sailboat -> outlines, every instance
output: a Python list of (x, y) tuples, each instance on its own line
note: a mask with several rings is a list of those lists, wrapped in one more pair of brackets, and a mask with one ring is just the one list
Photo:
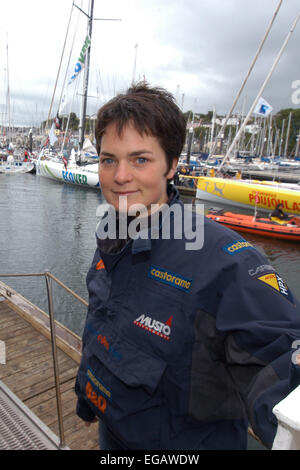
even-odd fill
[[(294, 189), (287, 188), (280, 183), (267, 184), (264, 182), (251, 182), (238, 179), (231, 179), (216, 177), (199, 177), (197, 180), (197, 188), (196, 197), (203, 200), (224, 203), (239, 207), (253, 207), (256, 203), (258, 208), (269, 212), (273, 210), (280, 201), (283, 205), (286, 213), (300, 215), (300, 185), (295, 185)], [(225, 156), (217, 169), (220, 173), (226, 161), (231, 156), (240, 137), (252, 114), (262, 98), (262, 94), (276, 67), (300, 18), (300, 11), (299, 11), (268, 74), (239, 130), (235, 136)]]
[(77, 185), (84, 187), (99, 188), (98, 167), (98, 163), (94, 163), (81, 166), (77, 164), (75, 149), (72, 149), (70, 157), (67, 163), (62, 162), (60, 157), (50, 157), (43, 160), (39, 160), (37, 163), (37, 173), (42, 176), (49, 178), (55, 181)]
[(7, 114), (7, 131), (5, 145), (2, 151), (2, 144), (1, 142), (0, 159), (0, 174), (4, 174), (8, 175), (19, 174), (23, 173), (32, 172), (34, 166), (31, 162), (23, 161), (19, 159), (14, 157), (14, 147), (12, 143), (11, 121), (10, 100), (10, 93), (9, 70), (9, 65), (8, 42), (7, 45), (7, 66), (6, 70), (7, 78), (6, 106), (6, 111), (3, 115)]
[(10, 175), (28, 173), (32, 173), (34, 169), (34, 164), (31, 162), (16, 161), (12, 155), (9, 155), (6, 161), (0, 161), (0, 174), (3, 174)]
[[(42, 150), (36, 163), (36, 170), (37, 174), (58, 182), (99, 189), (98, 166), (98, 156), (95, 148), (89, 140), (84, 138), (86, 115), (89, 72), (91, 39), (94, 4), (94, 0), (91, 0), (89, 14), (84, 13), (88, 18), (88, 32), (83, 44), (79, 57), (75, 65), (74, 71), (69, 81), (67, 86), (73, 85), (77, 78), (80, 72), (84, 69), (84, 82), (83, 99), (80, 123), (79, 148), (77, 153), (73, 147), (70, 157), (68, 159), (66, 153), (62, 151), (54, 156), (48, 152), (46, 146), (50, 143), (51, 146), (56, 142), (55, 129), (60, 128), (60, 116), (65, 106), (66, 92), (62, 98), (59, 110), (56, 117), (53, 121), (47, 141)], [(77, 7), (81, 12), (83, 11)], [(74, 2), (72, 7), (75, 6)]]
[(297, 189), (291, 189), (285, 186), (281, 186), (281, 183), (265, 184), (259, 181), (248, 181), (231, 178), (233, 179), (213, 177), (197, 177), (197, 188), (196, 197), (202, 200), (246, 208), (254, 208), (255, 205), (264, 212), (272, 212), (278, 203), (282, 203), (284, 207), (284, 211), (290, 214), (300, 215), (300, 184)]

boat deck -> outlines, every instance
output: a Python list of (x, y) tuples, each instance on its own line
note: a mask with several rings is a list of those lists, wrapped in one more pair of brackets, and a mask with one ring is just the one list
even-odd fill
[[(48, 339), (17, 313), (8, 300), (0, 301), (0, 341), (5, 342), (5, 357), (4, 364), (0, 363), (0, 380), (56, 435), (59, 436), (59, 428), (56, 405), (56, 393), (53, 366), (51, 343)], [(61, 395), (63, 415), (64, 433), (66, 445), (72, 450), (98, 450), (98, 433), (97, 424), (86, 427), (84, 423), (75, 413), (76, 397), (74, 390), (75, 379), (78, 367), (78, 363), (62, 350), (57, 348), (59, 369)]]
[[(289, 171), (285, 170), (275, 170), (271, 171), (265, 170), (242, 169), (241, 171), (244, 178), (252, 178), (262, 180), (267, 180), (272, 181), (274, 180), (282, 182), (291, 183), (298, 183), (300, 180), (300, 172), (290, 169)], [(230, 169), (226, 171), (233, 176), (235, 175), (237, 170), (230, 170)]]

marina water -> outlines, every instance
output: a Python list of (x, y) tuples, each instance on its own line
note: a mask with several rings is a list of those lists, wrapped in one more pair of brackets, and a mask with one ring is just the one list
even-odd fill
[[(85, 278), (93, 257), (95, 249), (96, 209), (104, 201), (100, 191), (56, 182), (33, 174), (0, 176), (0, 273), (34, 273), (49, 271), (84, 299), (88, 300)], [(300, 244), (294, 242), (274, 240), (249, 234), (239, 234), (266, 254), (270, 263), (283, 278), (296, 297), (300, 300)], [(53, 281), (54, 304), (55, 318), (77, 334), (82, 334), (87, 308)], [(48, 312), (47, 293), (44, 278), (0, 278), (4, 282), (26, 297), (34, 304)], [(190, 203), (192, 199), (183, 199)], [(248, 209), (244, 213), (252, 213)], [(205, 203), (207, 208), (212, 206)], [(235, 210), (229, 206), (225, 208)]]

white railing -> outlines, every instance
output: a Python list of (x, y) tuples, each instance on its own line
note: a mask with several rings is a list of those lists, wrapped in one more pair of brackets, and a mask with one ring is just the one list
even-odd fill
[(278, 421), (277, 433), (274, 440), (272, 450), (300, 450), (300, 386), (296, 387), (289, 395), (275, 406), (272, 410)]

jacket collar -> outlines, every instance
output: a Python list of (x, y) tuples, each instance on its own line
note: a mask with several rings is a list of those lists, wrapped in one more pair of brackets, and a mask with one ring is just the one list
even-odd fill
[[(151, 233), (156, 230), (160, 233), (163, 217), (159, 217), (159, 222), (157, 226), (153, 226), (153, 220), (152, 223), (152, 227), (148, 226), (147, 230), (140, 232), (140, 236), (134, 240), (130, 239), (126, 240), (113, 240), (107, 239), (103, 240), (99, 239), (96, 234), (97, 245), (100, 251), (100, 253), (106, 267), (107, 271), (111, 270), (119, 259), (129, 248), (131, 245), (131, 252), (133, 255), (144, 252), (151, 251), (152, 247)], [(179, 193), (173, 184), (168, 184), (167, 190), (168, 198), (168, 205), (170, 206), (180, 201)]]
[[(133, 240), (132, 247), (132, 253), (135, 254), (147, 251), (151, 251), (152, 246), (151, 233), (155, 230), (160, 233), (163, 217), (159, 217), (159, 223), (157, 226), (153, 226), (153, 223), (148, 229), (146, 233), (141, 232), (142, 237), (136, 238), (138, 239)], [(170, 206), (179, 201), (179, 193), (176, 187), (168, 183), (167, 192), (169, 197), (168, 201), (168, 205)]]

